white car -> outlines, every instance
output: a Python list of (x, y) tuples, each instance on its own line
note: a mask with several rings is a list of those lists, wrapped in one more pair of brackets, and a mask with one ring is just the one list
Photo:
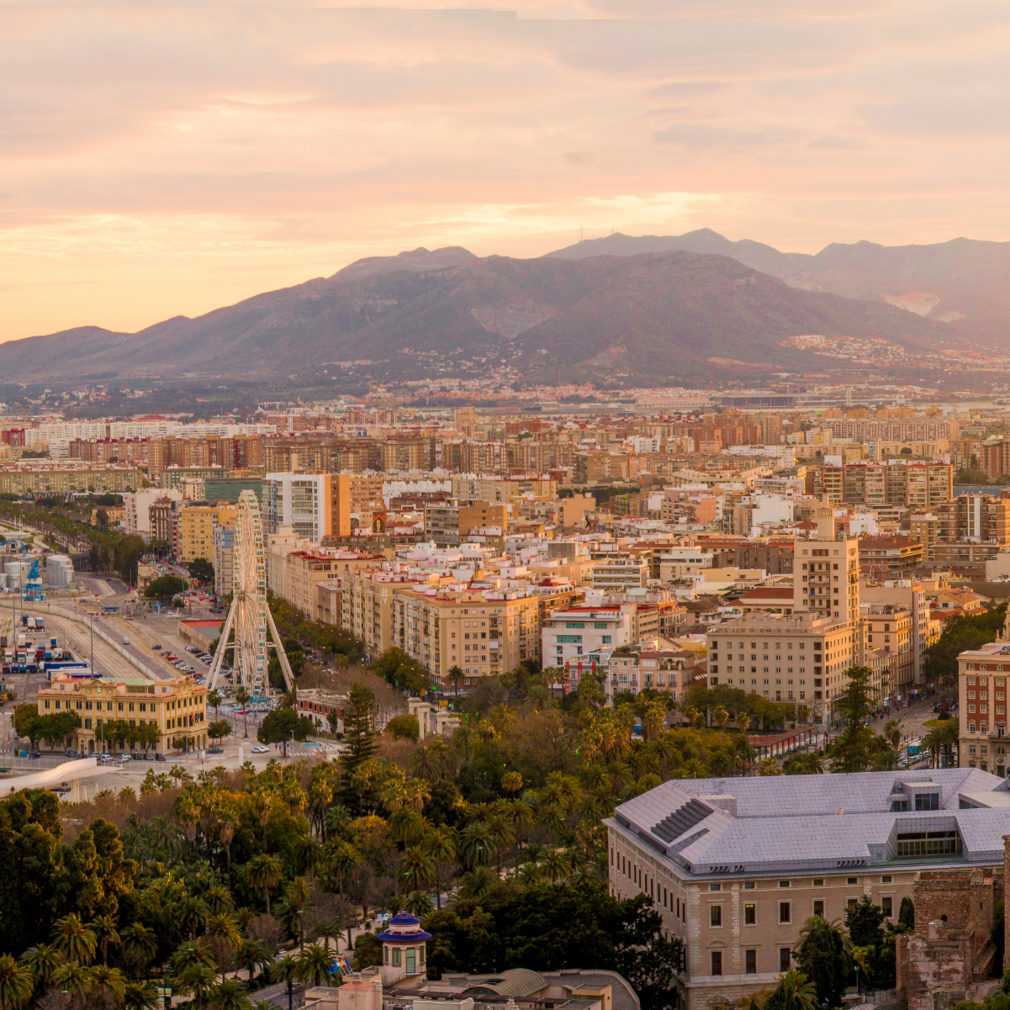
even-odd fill
[(124, 638), (122, 641), (123, 646), (130, 645), (130, 640), (129, 638)]
[(259, 745), (252, 748), (252, 754), (264, 754), (269, 752), (269, 748)]

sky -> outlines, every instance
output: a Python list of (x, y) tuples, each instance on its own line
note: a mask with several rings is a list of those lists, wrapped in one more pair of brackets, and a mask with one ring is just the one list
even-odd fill
[(476, 253), (529, 257), (616, 229), (627, 234), (678, 234), (702, 227), (793, 251), (814, 252), (831, 242), (930, 243), (958, 237), (1010, 240), (1010, 7), (1004, 0), (752, 0), (528, 0), (492, 9), (450, 2), (244, 5), (62, 4), (0, 3), (0, 341), (90, 324), (130, 332), (178, 314), (193, 316), (257, 293), (332, 274), (358, 257), (459, 244)]

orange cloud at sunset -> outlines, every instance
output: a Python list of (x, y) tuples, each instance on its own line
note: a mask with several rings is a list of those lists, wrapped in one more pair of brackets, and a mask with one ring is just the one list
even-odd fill
[(528, 0), (512, 10), (475, 10), (458, 3), (342, 7), (281, 3), (274, 6), (0, 6), (0, 340), (89, 324), (130, 331), (179, 313), (194, 315), (249, 295), (334, 272), (355, 258), (424, 246), (462, 245), (479, 254), (535, 255), (614, 228), (630, 234), (675, 234), (703, 226), (797, 251), (815, 251), (830, 241), (935, 242), (961, 235), (998, 241), (1010, 237), (1008, 206), (1010, 9), (1005, 5), (862, 0), (844, 5), (818, 0)]

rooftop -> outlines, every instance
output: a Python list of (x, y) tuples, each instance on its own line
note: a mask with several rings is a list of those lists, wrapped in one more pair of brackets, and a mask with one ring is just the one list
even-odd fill
[[(990, 865), (1002, 863), (1008, 793), (1004, 779), (973, 769), (949, 769), (848, 774), (687, 780), (669, 781), (618, 807), (607, 826), (667, 858), (682, 875), (754, 875), (793, 872), (829, 872), (866, 866), (971, 864)], [(901, 836), (926, 832), (957, 840), (952, 854), (912, 858), (898, 848)], [(916, 801), (918, 793), (937, 797), (935, 809), (930, 800)]]

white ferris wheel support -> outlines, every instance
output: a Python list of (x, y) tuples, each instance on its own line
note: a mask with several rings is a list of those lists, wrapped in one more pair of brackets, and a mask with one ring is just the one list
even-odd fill
[[(215, 688), (222, 669), (226, 651), (232, 650), (236, 687), (242, 684), (252, 697), (266, 697), (270, 690), (268, 675), (268, 650), (271, 645), (275, 649), (288, 690), (292, 690), (294, 685), (292, 671), (267, 601), (266, 588), (265, 544), (258, 501), (253, 491), (241, 491), (238, 504), (233, 559), (234, 583), (233, 596), (212, 663), (209, 679), (209, 690)], [(234, 642), (228, 641), (234, 630)]]

